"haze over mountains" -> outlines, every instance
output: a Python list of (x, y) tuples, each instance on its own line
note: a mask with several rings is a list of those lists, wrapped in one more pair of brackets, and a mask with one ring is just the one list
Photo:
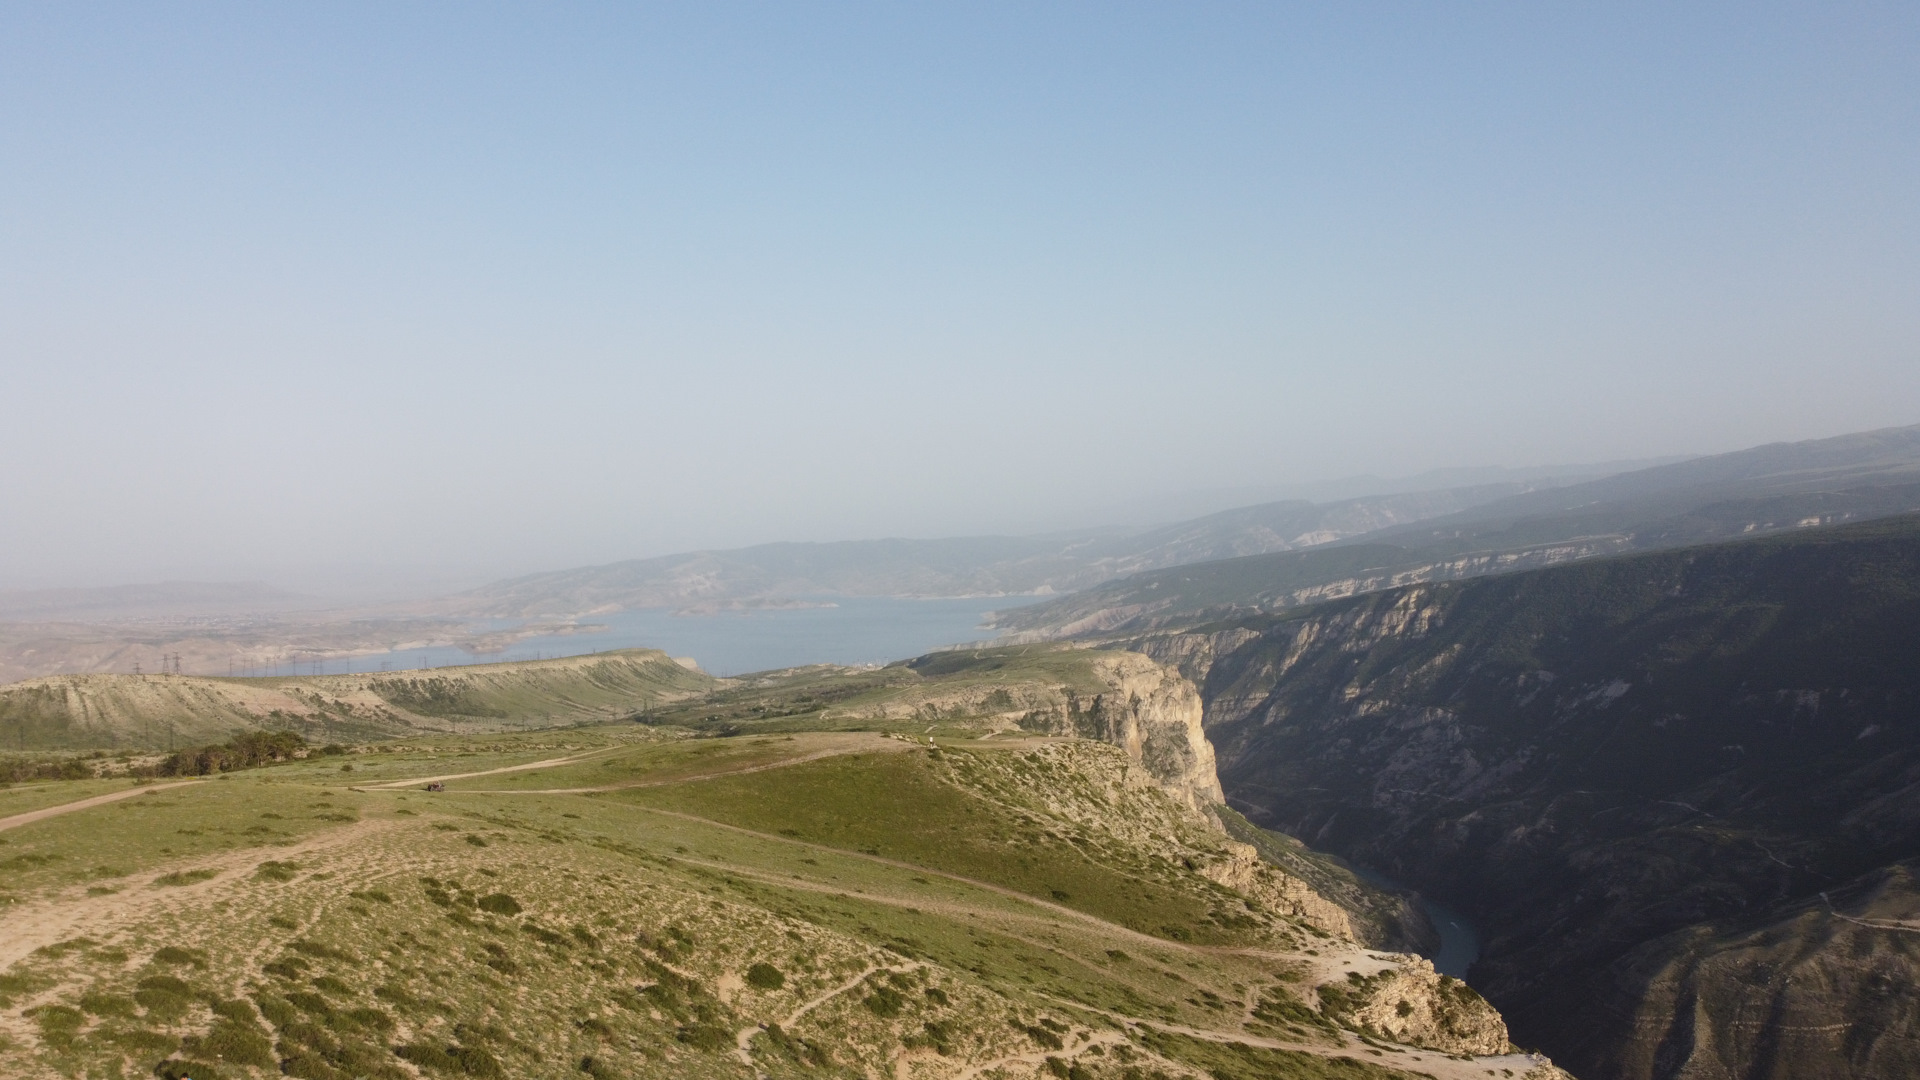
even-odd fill
[[(447, 613), (496, 616), (573, 615), (608, 609), (846, 595), (936, 596), (1065, 593), (1113, 582), (1089, 597), (1023, 609), (1003, 623), (1008, 629), (1030, 629), (1108, 595), (1130, 595), (1125, 579), (1150, 570), (1217, 562), (1222, 573), (1237, 573), (1242, 558), (1361, 543), (1393, 544), (1418, 558), (1454, 558), (1492, 550), (1509, 556), (1451, 571), (1454, 576), (1588, 555), (1684, 543), (1793, 526), (1814, 518), (1827, 522), (1866, 519), (1920, 507), (1920, 425), (1805, 442), (1772, 445), (1592, 478), (1590, 470), (1574, 469), (1497, 483), (1365, 496), (1325, 503), (1291, 500), (1233, 509), (1146, 530), (1091, 530), (1052, 536), (858, 541), (821, 544), (772, 544), (730, 551), (698, 552), (527, 576), (479, 588), (445, 601)], [(1566, 551), (1534, 551), (1571, 542), (1583, 545)]]
[(1348, 537), (1308, 550), (1216, 561), (1116, 580), (1069, 597), (1009, 612), (997, 621), (1000, 629), (1042, 638), (1110, 632), (1202, 617), (1277, 611), (1299, 604), (1422, 581), (1463, 578), (1633, 551), (1650, 550), (1788, 529), (1872, 519), (1920, 509), (1920, 427), (1903, 427), (1799, 443), (1775, 444), (1490, 500), (1455, 513)]
[[(1503, 482), (1368, 495), (1331, 502), (1291, 500), (1238, 508), (1158, 527), (1093, 529), (1040, 536), (770, 544), (735, 550), (695, 552), (529, 575), (446, 596), (370, 607), (325, 608), (312, 599), (263, 585), (186, 583), (0, 594), (0, 679), (86, 671), (128, 671), (179, 655), (185, 671), (211, 675), (432, 645), (489, 650), (528, 634), (566, 630), (601, 613), (660, 608), (689, 614), (831, 602), (834, 596), (918, 597), (1063, 595), (1003, 612), (994, 628), (1023, 640), (1140, 630), (1207, 614), (1224, 617), (1425, 580), (1444, 580), (1821, 523), (1865, 520), (1920, 508), (1920, 426), (1745, 450), (1594, 477), (1599, 466), (1511, 471)], [(1410, 482), (1444, 482), (1458, 475), (1438, 472)]]

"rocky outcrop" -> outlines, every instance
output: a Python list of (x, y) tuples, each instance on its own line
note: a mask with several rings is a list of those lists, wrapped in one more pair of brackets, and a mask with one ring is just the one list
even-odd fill
[(1305, 881), (1288, 874), (1262, 859), (1254, 845), (1227, 841), (1225, 856), (1200, 866), (1199, 871), (1212, 881), (1238, 892), (1269, 910), (1290, 917), (1342, 939), (1353, 941), (1360, 938), (1352, 913), (1323, 896)]
[(1365, 1033), (1369, 1032), (1401, 1043), (1453, 1054), (1499, 1054), (1509, 1050), (1507, 1027), (1496, 1010), (1464, 982), (1437, 973), (1428, 960), (1411, 956), (1397, 958), (1400, 962), (1373, 975), (1350, 977), (1346, 984), (1335, 983), (1321, 987), (1318, 994), (1329, 1017)]
[(1070, 694), (1064, 719), (1074, 735), (1094, 738), (1120, 747), (1164, 787), (1203, 811), (1225, 800), (1217, 776), (1214, 749), (1204, 733), (1202, 701), (1195, 685), (1142, 655), (1129, 653), (1098, 654), (1093, 671), (1110, 689), (1085, 701)]
[(1101, 741), (1121, 748), (1146, 774), (1192, 807), (1207, 813), (1224, 800), (1215, 769), (1215, 752), (1204, 731), (1202, 702), (1195, 684), (1139, 653), (1041, 645), (1030, 649), (971, 650), (932, 654), (909, 665), (929, 675), (926, 682), (877, 703), (835, 707), (836, 716), (970, 722)]

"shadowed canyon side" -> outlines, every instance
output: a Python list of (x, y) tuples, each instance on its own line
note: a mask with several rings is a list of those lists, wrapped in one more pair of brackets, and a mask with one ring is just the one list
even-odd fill
[(1540, 1046), (1587, 1080), (1717, 1077), (1877, 1077), (1920, 1074), (1920, 1005), (1904, 990), (1920, 980), (1920, 900), (1912, 870), (1920, 844), (1920, 520), (1905, 519), (1586, 563), (1469, 582), (1405, 587), (1264, 618), (1135, 640), (1136, 647), (1203, 679), (1208, 723), (1229, 802), (1257, 822), (1393, 875), (1472, 913), (1488, 931), (1473, 981), (1504, 1011), (1520, 1043)]

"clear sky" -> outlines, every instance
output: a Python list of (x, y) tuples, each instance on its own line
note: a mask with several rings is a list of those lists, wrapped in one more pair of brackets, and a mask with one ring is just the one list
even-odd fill
[(484, 575), (768, 540), (1026, 531), (1069, 526), (1166, 492), (1463, 466), (1536, 464), (1703, 452), (1920, 421), (1920, 4), (1274, 4), (142, 4), (7, 4), (0, 30), (0, 587), (273, 576), (322, 565)]

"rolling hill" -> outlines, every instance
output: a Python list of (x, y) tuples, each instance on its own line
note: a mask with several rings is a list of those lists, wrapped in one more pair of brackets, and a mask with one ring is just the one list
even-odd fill
[(1321, 504), (1298, 500), (1242, 508), (1149, 530), (1094, 530), (1046, 536), (771, 544), (736, 550), (695, 552), (527, 576), (484, 586), (433, 605), (436, 612), (473, 616), (514, 617), (587, 614), (611, 609), (697, 606), (719, 602), (762, 601), (821, 595), (926, 597), (1064, 592), (1137, 571), (1188, 562), (1300, 548), (1450, 513), (1527, 490), (1533, 485), (1502, 483), (1441, 491), (1400, 493)]
[(0, 686), (0, 740), (14, 750), (73, 749), (154, 749), (217, 741), (250, 729), (290, 730), (321, 741), (386, 737), (432, 732), (485, 731), (556, 726), (618, 717), (711, 688), (717, 681), (654, 650), (628, 650), (551, 660), (358, 675), (252, 678), (109, 674), (52, 676)]

